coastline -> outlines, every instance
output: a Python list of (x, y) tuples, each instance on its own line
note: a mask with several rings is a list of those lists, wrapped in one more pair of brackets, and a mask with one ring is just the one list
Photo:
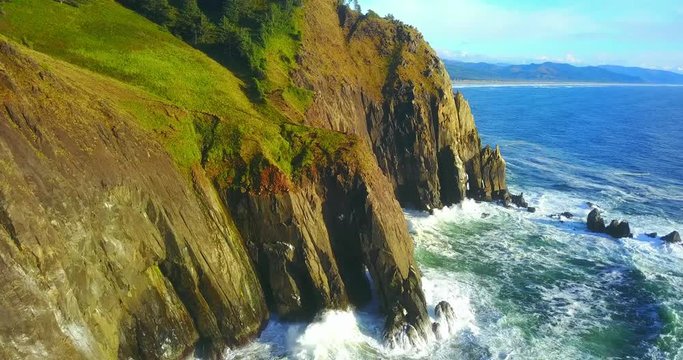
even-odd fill
[(504, 81), (463, 80), (459, 81), (452, 81), (451, 83), (453, 88), (489, 87), (683, 87), (683, 84), (668, 84), (634, 83), (612, 83), (590, 82), (573, 82), (531, 81)]

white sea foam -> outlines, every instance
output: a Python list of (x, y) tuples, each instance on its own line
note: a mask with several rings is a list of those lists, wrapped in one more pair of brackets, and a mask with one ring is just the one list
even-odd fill
[[(649, 215), (625, 215), (614, 209), (623, 199), (613, 201), (599, 200), (606, 219), (629, 219), (637, 238), (616, 240), (604, 235), (588, 233), (584, 220), (591, 208), (586, 202), (594, 200), (575, 192), (526, 187), (512, 190), (524, 193), (529, 203), (537, 208), (536, 214), (524, 210), (468, 200), (461, 204), (428, 213), (406, 210), (405, 215), (416, 244), (418, 260), (422, 259), (423, 287), (431, 318), (435, 318), (434, 307), (439, 301), (447, 300), (456, 312), (455, 331), (448, 339), (416, 349), (387, 349), (381, 342), (383, 319), (378, 312), (376, 303), (363, 309), (343, 311), (328, 311), (318, 316), (311, 324), (271, 321), (259, 340), (243, 348), (226, 351), (225, 359), (261, 359), (280, 358), (303, 359), (358, 359), (373, 358), (406, 359), (495, 358), (499, 359), (544, 358), (569, 359), (590, 357), (575, 339), (606, 326), (615, 316), (610, 297), (621, 282), (634, 280), (625, 277), (624, 269), (607, 265), (614, 261), (631, 264), (648, 279), (663, 279), (683, 289), (683, 276), (680, 266), (683, 261), (683, 246), (663, 244), (661, 240), (643, 236), (645, 232), (656, 231), (663, 235), (672, 229), (681, 228), (681, 223)], [(548, 319), (537, 324), (541, 332), (532, 338), (527, 334), (530, 318), (517, 310), (506, 309), (511, 305), (504, 295), (513, 286), (529, 286), (522, 291), (538, 294), (537, 302), (541, 308), (528, 310)], [(530, 273), (566, 273), (566, 279), (547, 284), (515, 285), (516, 277), (506, 269), (526, 269)], [(472, 251), (481, 263), (475, 270), (461, 268), (462, 251)], [(576, 262), (595, 263), (600, 274), (585, 273), (587, 268), (563, 263), (570, 260)], [(573, 219), (548, 217), (566, 211), (574, 215)], [(497, 253), (496, 262), (487, 265), (488, 252)], [(597, 282), (588, 283), (577, 280), (587, 276), (596, 276)], [(423, 256), (437, 256), (438, 265), (433, 265)], [(610, 195), (619, 194), (615, 189), (609, 189)], [(526, 238), (539, 239), (530, 244)], [(670, 316), (683, 316), (676, 311)], [(654, 350), (653, 357), (662, 355)]]

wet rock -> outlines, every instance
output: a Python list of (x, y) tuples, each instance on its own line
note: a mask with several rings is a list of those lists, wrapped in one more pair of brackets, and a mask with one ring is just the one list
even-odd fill
[(508, 193), (505, 182), (505, 175), (506, 163), (501, 154), (499, 145), (495, 147), (495, 150), (488, 145), (481, 151), (481, 161), (482, 165), (481, 178), (482, 182), (481, 189), (483, 193), (483, 199), (489, 201), (503, 198), (505, 200)]
[(418, 347), (423, 344), (424, 344), (425, 340), (420, 334), (416, 328), (412, 325), (407, 325), (406, 328), (406, 333), (409, 343), (412, 347)]
[(445, 301), (441, 301), (436, 305), (435, 310), (435, 315), (436, 321), (442, 325), (447, 334), (452, 334), (456, 331), (454, 327), (456, 318), (455, 313), (452, 307), (449, 303)]
[(482, 213), (481, 216), (482, 219), (485, 219), (491, 216), (490, 215), (489, 213)]
[(433, 323), (432, 324), (432, 330), (437, 340), (442, 340), (444, 337), (442, 333), (443, 329), (443, 328), (440, 323), (436, 322), (435, 322)]
[(537, 211), (536, 207), (529, 207), (528, 206), (527, 211), (531, 213), (535, 213)]
[(559, 220), (567, 219), (571, 219), (575, 216), (572, 213), (568, 212), (565, 212), (561, 213), (548, 215), (550, 216), (548, 217)]
[(587, 225), (589, 230), (593, 232), (597, 232), (602, 233), (604, 232), (606, 228), (604, 220), (601, 215), (599, 209), (593, 209), (589, 214), (587, 220)]
[(681, 238), (679, 233), (677, 231), (673, 231), (673, 232), (661, 238), (663, 240), (668, 243), (677, 243), (681, 242)]
[(651, 238), (656, 238), (658, 237), (658, 233), (654, 232), (650, 233), (648, 233), (645, 235)]
[(528, 204), (524, 197), (522, 192), (520, 195), (511, 195), (511, 202), (518, 207), (523, 208), (528, 208)]
[(630, 226), (628, 222), (616, 220), (612, 220), (609, 226), (605, 229), (605, 233), (609, 234), (611, 236), (616, 238), (620, 238), (633, 237), (633, 235), (630, 230)]

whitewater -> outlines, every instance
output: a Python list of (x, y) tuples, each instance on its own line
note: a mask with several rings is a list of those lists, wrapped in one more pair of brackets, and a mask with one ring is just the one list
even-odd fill
[[(423, 287), (430, 312), (441, 299), (450, 302), (456, 313), (455, 334), (443, 340), (412, 349), (387, 349), (381, 342), (383, 319), (375, 302), (361, 309), (322, 312), (312, 324), (272, 321), (257, 341), (238, 349), (227, 349), (225, 359), (540, 359), (683, 359), (683, 246), (645, 235), (656, 231), (660, 237), (674, 230), (683, 231), (683, 157), (675, 142), (683, 138), (683, 88), (659, 87), (577, 87), (545, 88), (521, 87), (482, 87), (462, 89), (471, 104), (484, 142), (500, 144), (508, 166), (508, 184), (512, 193), (522, 193), (536, 212), (469, 200), (455, 206), (428, 213), (405, 210), (423, 277)], [(592, 206), (600, 207), (606, 219), (628, 219), (635, 237), (631, 239), (617, 239), (587, 231), (585, 219)], [(568, 211), (572, 216), (557, 216)]]

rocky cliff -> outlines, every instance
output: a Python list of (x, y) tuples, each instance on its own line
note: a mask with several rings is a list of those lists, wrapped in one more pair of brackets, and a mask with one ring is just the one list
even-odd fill
[[(303, 3), (301, 42), (290, 81), (314, 94), (301, 119), (292, 119), (291, 107), (277, 103), (277, 90), (266, 96), (266, 104), (252, 104), (242, 92), (245, 84), (227, 69), (132, 12), (111, 1), (90, 0), (77, 7), (39, 0), (22, 4), (9, 3), (0, 18), (0, 58), (0, 259), (0, 309), (0, 354), (4, 358), (180, 358), (197, 347), (214, 354), (226, 345), (237, 346), (256, 337), (267, 321), (269, 311), (291, 320), (309, 319), (322, 309), (362, 305), (375, 295), (386, 315), (385, 337), (391, 343), (408, 334), (413, 341), (433, 338), (411, 239), (400, 205), (427, 209), (457, 203), (466, 196), (491, 200), (505, 195), (505, 163), (498, 149), (482, 148), (469, 106), (461, 94), (453, 94), (443, 65), (416, 30), (398, 22), (355, 13), (334, 1), (308, 0)], [(125, 23), (128, 30), (110, 34), (112, 42), (101, 42), (102, 31)], [(39, 29), (30, 27), (34, 18), (41, 18)], [(121, 45), (130, 54), (122, 59)]]
[(195, 169), (190, 180), (180, 173), (164, 150), (135, 126), (129, 116), (118, 111), (104, 99), (64, 77), (54, 74), (4, 41), (0, 45), (0, 164), (0, 259), (2, 318), (0, 322), (0, 352), (3, 358), (177, 358), (189, 352), (199, 339), (217, 343), (243, 344), (261, 329), (268, 317), (262, 291), (240, 236), (211, 183), (200, 168)]
[(416, 29), (394, 20), (381, 19), (372, 13), (362, 15), (333, 1), (321, 0), (309, 0), (303, 6), (311, 10), (305, 12), (305, 36), (299, 58), (301, 66), (295, 77), (301, 85), (316, 92), (313, 103), (306, 114), (306, 122), (312, 125), (355, 134), (366, 140), (373, 150), (382, 169), (392, 182), (396, 195), (403, 206), (428, 209), (456, 203), (467, 197), (486, 200), (502, 198), (505, 193), (505, 164), (498, 150), (495, 154), (483, 149), (469, 105), (462, 95), (453, 93), (449, 77), (442, 62)]

